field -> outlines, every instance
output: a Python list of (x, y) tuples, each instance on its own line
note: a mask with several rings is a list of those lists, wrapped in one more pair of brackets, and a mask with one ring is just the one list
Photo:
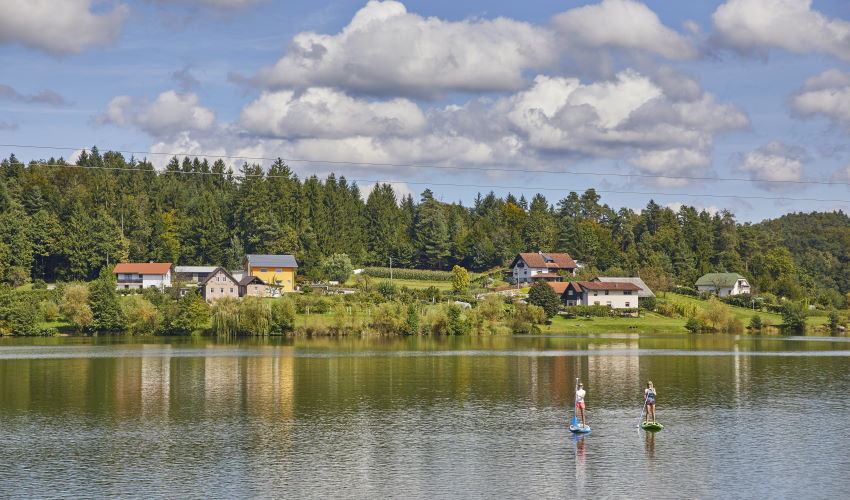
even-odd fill
[(684, 327), (686, 320), (681, 318), (671, 318), (652, 313), (641, 312), (641, 317), (635, 318), (605, 317), (592, 317), (588, 318), (580, 317), (566, 319), (562, 316), (557, 316), (552, 319), (552, 324), (543, 327), (543, 332), (552, 334), (561, 333), (584, 333), (588, 334), (609, 333), (688, 333)]

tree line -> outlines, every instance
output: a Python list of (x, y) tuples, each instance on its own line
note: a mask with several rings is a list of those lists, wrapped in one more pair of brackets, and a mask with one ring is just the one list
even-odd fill
[(21, 163), (13, 154), (0, 162), (0, 280), (16, 285), (35, 280), (71, 282), (94, 280), (106, 263), (159, 261), (185, 265), (221, 265), (237, 269), (244, 253), (294, 253), (300, 264), (299, 275), (319, 276), (322, 262), (335, 254), (347, 254), (354, 266), (388, 266), (445, 271), (456, 265), (478, 272), (507, 265), (521, 251), (567, 252), (593, 272), (615, 275), (661, 275), (669, 282), (689, 286), (704, 272), (738, 272), (746, 276), (759, 292), (797, 299), (805, 297), (843, 308), (850, 284), (850, 220), (843, 212), (791, 214), (757, 224), (738, 222), (730, 211), (712, 213), (684, 205), (676, 211), (651, 201), (641, 210), (609, 207), (594, 189), (571, 193), (556, 201), (537, 193), (528, 201), (524, 196), (479, 194), (470, 205), (440, 202), (428, 188), (417, 198), (397, 195), (389, 184), (379, 184), (366, 196), (343, 176), (300, 178), (280, 159), (267, 168), (245, 162), (235, 173), (222, 161), (174, 157), (161, 172), (149, 162), (94, 148), (81, 154), (74, 168), (60, 158)]

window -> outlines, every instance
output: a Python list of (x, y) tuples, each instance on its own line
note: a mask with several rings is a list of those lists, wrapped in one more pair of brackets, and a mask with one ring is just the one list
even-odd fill
[(609, 291), (607, 290), (605, 290), (605, 295), (609, 295)]
[(230, 291), (230, 293), (233, 293), (233, 289), (231, 286)]
[(124, 285), (125, 290), (126, 289), (129, 289), (129, 285)]
[(625, 295), (632, 295), (632, 291), (630, 290), (626, 290), (622, 293)]
[(257, 292), (258, 292), (258, 287), (256, 286), (254, 286), (254, 291)]
[(220, 288), (220, 293), (224, 293), (224, 288)]
[(568, 290), (567, 294), (570, 296), (572, 296), (574, 293), (572, 289), (571, 289), (569, 290)]
[(276, 269), (275, 272), (280, 273), (282, 272), (282, 269)]
[[(594, 296), (598, 296), (598, 292), (594, 292), (593, 294)], [(598, 306), (598, 303), (597, 304)]]
[(265, 273), (269, 271), (266, 269), (260, 269), (260, 273), (261, 272)]
[(626, 308), (630, 308), (630, 302), (625, 302), (625, 306)]
[(613, 305), (612, 304), (611, 301), (606, 301), (606, 305), (609, 306)]

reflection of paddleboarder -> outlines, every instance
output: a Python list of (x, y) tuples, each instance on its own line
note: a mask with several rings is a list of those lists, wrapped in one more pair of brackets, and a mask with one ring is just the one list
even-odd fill
[(655, 454), (655, 432), (647, 432), (645, 438), (645, 450), (649, 458), (654, 458)]
[(576, 391), (575, 398), (576, 413), (580, 413), (580, 422), (582, 427), (586, 427), (585, 418), (585, 402), (586, 392), (583, 388), (583, 383), (579, 383), (578, 388)]

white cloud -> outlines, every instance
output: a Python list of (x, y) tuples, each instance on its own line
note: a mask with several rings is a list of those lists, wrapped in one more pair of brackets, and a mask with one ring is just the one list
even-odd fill
[(523, 72), (549, 66), (557, 62), (557, 47), (551, 33), (526, 23), (504, 18), (450, 22), (409, 13), (401, 2), (389, 1), (372, 1), (357, 12), (349, 24), (337, 35), (303, 32), (294, 37), (285, 56), (273, 66), (261, 69), (253, 81), (264, 88), (307, 87), (334, 87), (375, 94), (409, 95), (434, 97), (448, 90), (470, 91), (515, 90), (524, 86)]
[[(711, 159), (707, 151), (679, 148), (662, 150), (648, 151), (641, 151), (636, 155), (628, 159), (630, 163), (644, 172), (653, 175), (667, 175), (681, 177), (691, 177), (710, 166)], [(665, 186), (683, 186), (693, 182), (689, 179), (660, 177), (654, 179), (657, 184)]]
[(392, 188), (396, 197), (397, 202), (400, 202), (409, 195), (413, 196), (415, 200), (417, 195), (406, 182), (394, 182), (389, 183), (387, 182), (378, 182), (365, 185), (359, 186), (361, 197), (364, 201), (368, 199), (369, 196), (378, 184), (389, 184)]
[(266, 92), (243, 109), (241, 123), (247, 130), (259, 134), (282, 138), (340, 138), (356, 136), (384, 136), (401, 135), (408, 136), (422, 132), (425, 125), (425, 116), (417, 105), (406, 99), (373, 102), (353, 98), (342, 93), (328, 88), (311, 88), (299, 94), (292, 91)]
[(806, 152), (803, 148), (787, 145), (777, 141), (772, 141), (758, 149), (745, 154), (741, 163), (737, 168), (738, 171), (749, 173), (751, 179), (759, 181), (773, 181), (755, 183), (764, 189), (774, 191), (800, 188), (795, 184), (782, 184), (782, 182), (790, 182), (802, 180), (804, 170), (804, 165), (807, 158)]
[(850, 127), (850, 73), (832, 69), (813, 77), (808, 78), (802, 87), (791, 97), (791, 108), (797, 114), (804, 117), (819, 115), (828, 117), (834, 123)]
[(671, 59), (691, 59), (698, 55), (696, 48), (683, 36), (662, 24), (655, 12), (642, 3), (632, 0), (604, 0), (600, 3), (573, 9), (554, 16), (552, 22), (556, 29), (564, 35), (564, 41), (577, 44), (586, 48), (642, 50), (659, 54)]
[(104, 13), (100, 8), (97, 13), (92, 10), (94, 5), (102, 2), (94, 0), (2, 0), (0, 4), (0, 44), (18, 44), (56, 54), (68, 54), (79, 53), (89, 46), (111, 45), (119, 36), (124, 22), (130, 11), (127, 5), (118, 3)]
[(721, 212), (722, 209), (714, 205), (704, 206), (700, 204), (687, 204), (680, 202), (669, 202), (664, 205), (665, 207), (670, 209), (675, 212), (677, 212), (683, 207), (691, 207), (701, 212), (704, 211), (712, 216), (716, 215)]
[(839, 19), (830, 18), (811, 8), (811, 0), (729, 0), (717, 8), (713, 15), (717, 41), (719, 45), (737, 50), (743, 53), (755, 53), (766, 54), (768, 50), (776, 48), (798, 53), (821, 51), (846, 61), (850, 61), (850, 22)]
[(135, 126), (153, 136), (162, 136), (173, 135), (186, 130), (206, 130), (211, 128), (215, 121), (215, 113), (211, 110), (198, 105), (198, 96), (192, 93), (178, 93), (174, 91), (162, 92), (152, 103), (146, 98), (135, 98), (126, 95), (118, 96), (112, 99), (108, 105), (105, 113), (95, 118), (95, 122), (101, 124), (110, 123), (121, 126)]

